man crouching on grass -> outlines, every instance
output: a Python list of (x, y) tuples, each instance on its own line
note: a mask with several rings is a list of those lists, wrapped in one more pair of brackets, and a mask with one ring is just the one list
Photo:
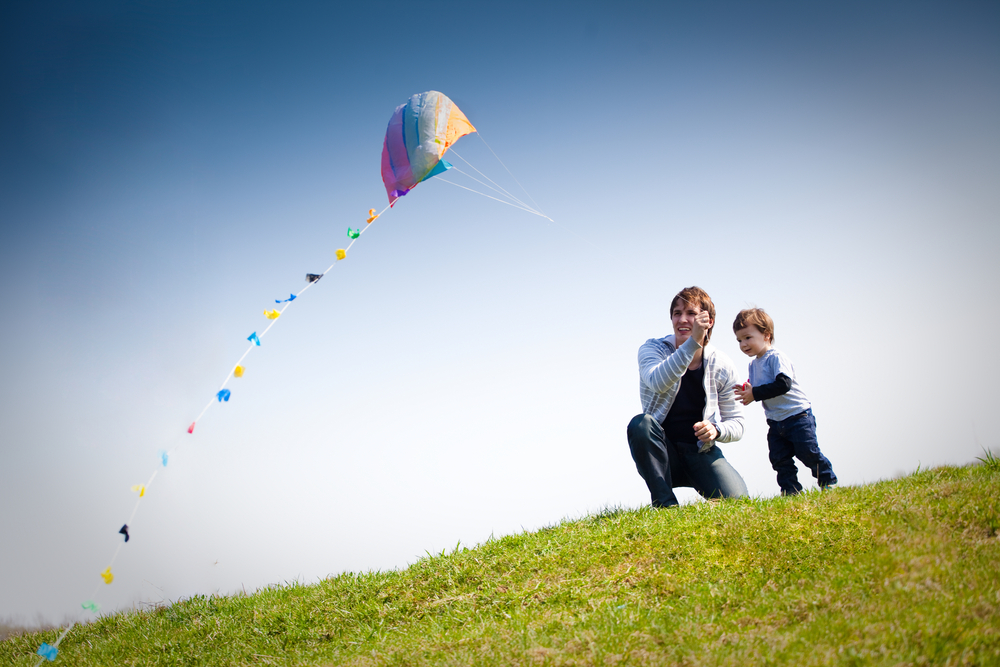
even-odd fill
[(735, 400), (736, 370), (730, 358), (708, 345), (715, 322), (715, 308), (709, 295), (699, 287), (687, 287), (674, 297), (669, 308), (674, 334), (648, 340), (639, 348), (640, 398), (644, 412), (631, 419), (627, 431), (629, 446), (638, 471), (649, 487), (653, 507), (669, 507), (678, 505), (673, 487), (694, 487), (704, 498), (730, 498), (747, 496), (745, 481), (725, 458), (716, 444), (738, 441), (744, 433), (742, 406)]

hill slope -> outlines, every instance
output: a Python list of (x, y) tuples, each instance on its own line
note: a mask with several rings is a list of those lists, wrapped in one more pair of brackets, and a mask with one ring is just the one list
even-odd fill
[[(232, 597), (197, 597), (151, 611), (114, 615), (74, 629), (61, 644), (56, 665), (401, 665), (405, 664), (806, 665), (1000, 665), (1000, 462), (989, 455), (982, 465), (925, 471), (897, 480), (788, 498), (700, 503), (671, 510), (620, 510), (427, 558), (402, 571), (338, 576), (311, 586), (289, 585)], [(0, 641), (0, 662), (35, 664), (38, 644), (56, 640), (55, 630)]]

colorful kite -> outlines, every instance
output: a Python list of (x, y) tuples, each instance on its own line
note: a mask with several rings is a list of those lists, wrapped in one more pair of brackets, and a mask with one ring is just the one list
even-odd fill
[(436, 90), (411, 96), (408, 102), (397, 107), (389, 122), (384, 142), (381, 167), (383, 181), (388, 195), (390, 206), (400, 197), (405, 195), (419, 183), (452, 168), (451, 164), (441, 158), (448, 148), (464, 135), (477, 131), (467, 118), (448, 97)]

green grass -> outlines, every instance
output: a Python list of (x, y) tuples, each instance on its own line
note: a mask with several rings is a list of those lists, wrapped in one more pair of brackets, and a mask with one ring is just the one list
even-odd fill
[[(990, 455), (978, 465), (922, 471), (902, 479), (787, 498), (699, 503), (671, 510), (618, 510), (429, 557), (402, 571), (340, 575), (310, 586), (293, 584), (231, 597), (194, 597), (160, 609), (113, 615), (74, 629), (61, 644), (57, 665), (735, 665), (999, 665), (1000, 654), (1000, 461)], [(0, 663), (35, 664), (38, 644), (55, 641), (57, 630), (16, 636), (0, 643)]]

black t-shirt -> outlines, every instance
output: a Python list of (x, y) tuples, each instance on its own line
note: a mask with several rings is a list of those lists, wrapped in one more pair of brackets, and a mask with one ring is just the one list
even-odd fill
[(694, 433), (694, 424), (702, 420), (706, 401), (706, 396), (704, 388), (704, 362), (698, 369), (685, 371), (673, 403), (662, 425), (668, 439), (674, 443), (697, 444), (698, 440)]

